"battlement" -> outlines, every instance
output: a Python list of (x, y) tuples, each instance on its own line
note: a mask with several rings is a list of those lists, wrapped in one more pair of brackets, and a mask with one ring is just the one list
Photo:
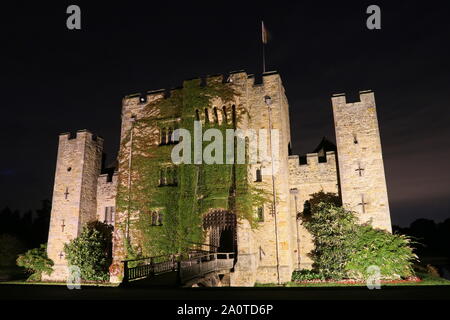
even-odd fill
[(318, 153), (309, 153), (303, 156), (293, 155), (294, 156), (289, 156), (289, 162), (290, 164), (294, 164), (301, 167), (314, 165), (327, 164), (332, 163), (332, 164), (336, 163), (336, 153), (333, 151), (328, 151), (325, 156), (321, 157)]
[(289, 156), (289, 182), (291, 186), (302, 188), (302, 190), (308, 186), (312, 187), (315, 191), (309, 192), (308, 190), (307, 195), (319, 191), (315, 189), (318, 186), (327, 186), (328, 190), (334, 190), (337, 183), (337, 170), (336, 153), (333, 151), (328, 151), (324, 157), (320, 157), (318, 153), (310, 153), (304, 156)]
[(333, 106), (341, 105), (345, 105), (362, 104), (360, 103), (367, 104), (365, 103), (373, 104), (375, 100), (374, 96), (374, 92), (371, 90), (365, 90), (363, 91), (359, 91), (359, 101), (347, 102), (347, 98), (345, 93), (333, 94), (332, 96), (332, 100)]
[(98, 142), (96, 143), (103, 144), (104, 139), (100, 136), (94, 134), (88, 130), (86, 129), (82, 129), (84, 130), (79, 130), (75, 133), (69, 132), (63, 133), (59, 135), (59, 140), (62, 141), (73, 141), (81, 139), (86, 139), (86, 137), (91, 141)]
[[(279, 73), (275, 71), (266, 72), (261, 75), (262, 79), (262, 83), (258, 83), (257, 77), (253, 74), (248, 74), (243, 70), (236, 71), (232, 71), (226, 74), (206, 75), (208, 76), (188, 79), (186, 81), (198, 80), (201, 85), (206, 85), (210, 79), (220, 80), (224, 83), (230, 83), (242, 81), (253, 81), (252, 86), (263, 86), (269, 79), (274, 77), (279, 78)], [(165, 89), (151, 90), (144, 93), (136, 93), (128, 95), (123, 98), (123, 105), (140, 105), (148, 103), (159, 99), (166, 98), (171, 95), (171, 93), (175, 91), (182, 90), (184, 86), (169, 89)]]
[(117, 183), (118, 176), (118, 172), (117, 171), (112, 174), (108, 173), (99, 175), (98, 180), (98, 184), (100, 185), (113, 184)]

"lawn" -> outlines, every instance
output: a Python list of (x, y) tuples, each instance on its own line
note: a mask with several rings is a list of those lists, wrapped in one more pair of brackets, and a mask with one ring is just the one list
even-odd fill
[[(65, 286), (68, 284), (61, 282), (35, 282), (26, 280), (28, 276), (23, 268), (15, 267), (0, 267), (0, 285), (46, 285), (61, 286)], [(102, 283), (82, 283), (81, 286), (104, 287), (113, 287), (117, 286), (116, 284)]]
[[(17, 280), (13, 281), (6, 281), (0, 282), (0, 285), (22, 285), (27, 286), (25, 285), (32, 286), (50, 286), (48, 285), (55, 286), (67, 286), (67, 283), (57, 282), (37, 282), (22, 280)], [(101, 283), (83, 283), (79, 284), (83, 287), (83, 286), (92, 287), (117, 287), (118, 285), (119, 284)], [(70, 284), (73, 285), (78, 285), (76, 284)]]

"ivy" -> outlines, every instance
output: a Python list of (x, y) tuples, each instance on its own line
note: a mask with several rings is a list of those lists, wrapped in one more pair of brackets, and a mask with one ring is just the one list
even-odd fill
[[(197, 116), (197, 111), (203, 111), (211, 106), (214, 99), (229, 107), (237, 93), (230, 83), (225, 83), (218, 77), (208, 79), (208, 83), (204, 86), (199, 79), (185, 82), (182, 89), (173, 91), (170, 97), (161, 98), (146, 105), (140, 118), (135, 122), (133, 132), (132, 177), (131, 190), (128, 189), (127, 174), (119, 175), (119, 184), (117, 205), (119, 211), (137, 213), (137, 218), (130, 220), (130, 228), (133, 237), (139, 237), (139, 241), (132, 242), (140, 248), (132, 248), (129, 243), (126, 248), (129, 257), (136, 256), (133, 252), (140, 251), (144, 257), (185, 252), (198, 243), (204, 243), (203, 216), (214, 209), (227, 210), (236, 214), (238, 219), (247, 219), (252, 226), (256, 226), (254, 209), (266, 201), (265, 193), (248, 184), (248, 164), (226, 164), (224, 151), (224, 164), (180, 164), (175, 167), (171, 160), (172, 145), (159, 145), (155, 138), (158, 129), (165, 128), (169, 122), (172, 127), (186, 129), (194, 136), (194, 122)], [(237, 123), (247, 112), (241, 108), (238, 114), (233, 115), (234, 121), (218, 123), (203, 123), (203, 131), (213, 128), (220, 130), (225, 138), (226, 129), (234, 129)], [(159, 184), (161, 169), (170, 169), (177, 183)], [(128, 163), (127, 145), (131, 138), (129, 133), (122, 143), (120, 158), (124, 164)], [(154, 225), (152, 215), (162, 215), (162, 225)], [(210, 142), (203, 142), (203, 147), (207, 146)], [(192, 149), (190, 159), (194, 159)], [(175, 122), (178, 117), (181, 121)]]

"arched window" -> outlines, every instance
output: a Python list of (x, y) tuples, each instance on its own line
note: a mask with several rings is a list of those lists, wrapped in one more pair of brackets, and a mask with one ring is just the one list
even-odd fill
[(159, 212), (158, 214), (157, 221), (157, 226), (162, 226), (163, 224), (163, 214)]
[(166, 176), (166, 170), (165, 168), (161, 168), (160, 170), (159, 179), (159, 185), (160, 187), (165, 186), (166, 186), (167, 181)]
[(226, 106), (223, 106), (222, 110), (223, 112), (223, 122), (224, 124), (228, 124), (228, 119)]
[(256, 181), (254, 182), (262, 182), (262, 171), (261, 169), (257, 169), (256, 172)]
[(152, 226), (156, 226), (158, 222), (158, 213), (156, 212), (152, 212), (151, 215), (151, 224)]
[(264, 207), (259, 207), (257, 210), (257, 216), (258, 222), (264, 222)]
[(215, 106), (213, 110), (214, 116), (214, 122), (218, 124), (219, 124), (219, 120), (218, 111), (216, 107)]
[(168, 144), (173, 144), (173, 142), (174, 142), (172, 137), (173, 135), (173, 130), (174, 129), (170, 128), (168, 130)]
[(177, 174), (178, 172), (177, 167), (173, 167), (175, 168), (172, 168), (172, 182), (173, 186), (178, 186), (178, 178)]
[(208, 108), (205, 108), (205, 124), (208, 123), (210, 123)]
[(161, 131), (161, 137), (160, 141), (161, 139), (160, 144), (162, 145), (166, 145), (167, 141), (166, 138), (167, 140), (167, 133), (166, 128), (162, 128)]

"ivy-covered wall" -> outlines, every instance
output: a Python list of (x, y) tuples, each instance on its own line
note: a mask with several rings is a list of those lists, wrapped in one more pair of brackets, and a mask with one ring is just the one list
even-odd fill
[[(247, 116), (245, 110), (236, 111), (233, 107), (234, 98), (238, 95), (231, 83), (224, 83), (220, 77), (210, 78), (205, 85), (198, 79), (185, 82), (182, 89), (172, 91), (171, 95), (150, 102), (144, 106), (132, 127), (122, 141), (120, 157), (124, 166), (131, 164), (131, 180), (128, 181), (128, 172), (120, 174), (117, 201), (117, 211), (131, 217), (122, 220), (119, 226), (126, 235), (129, 227), (131, 242), (124, 238), (127, 258), (135, 258), (139, 256), (153, 256), (184, 252), (193, 247), (195, 243), (206, 243), (205, 232), (202, 227), (204, 214), (216, 209), (227, 210), (236, 214), (239, 219), (246, 219), (255, 227), (255, 208), (266, 200), (263, 192), (248, 184), (248, 164), (226, 164), (226, 151), (222, 155), (224, 164), (185, 164), (173, 165), (171, 155), (174, 145), (166, 135), (179, 128), (187, 129), (194, 138), (194, 122), (201, 114), (203, 132), (211, 128), (220, 129), (224, 138), (226, 129), (234, 129), (241, 118)], [(221, 101), (216, 112), (221, 114), (220, 119), (204, 119), (205, 108), (213, 109), (212, 102)], [(211, 142), (203, 142), (203, 148), (207, 147)], [(226, 115), (222, 107), (226, 106)]]

